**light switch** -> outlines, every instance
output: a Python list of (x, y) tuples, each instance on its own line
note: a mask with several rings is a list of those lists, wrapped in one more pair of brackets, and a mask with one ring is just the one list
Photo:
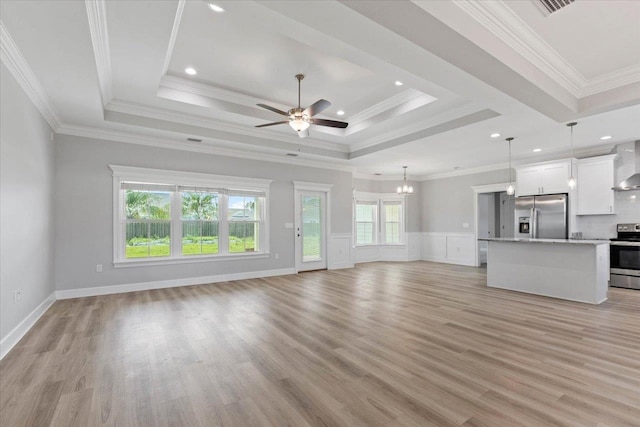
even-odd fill
[(462, 224), (463, 228), (469, 228), (470, 224), (469, 226), (469, 223), (464, 223)]

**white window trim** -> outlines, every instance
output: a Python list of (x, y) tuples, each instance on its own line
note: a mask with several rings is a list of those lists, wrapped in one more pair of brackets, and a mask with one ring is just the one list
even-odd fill
[[(115, 268), (204, 262), (227, 261), (237, 259), (246, 259), (265, 258), (269, 257), (269, 205), (270, 201), (269, 192), (272, 180), (253, 178), (226, 176), (200, 173), (134, 167), (115, 165), (108, 165), (112, 171), (113, 183), (113, 264)], [(175, 239), (172, 226), (171, 253), (169, 257), (126, 259), (124, 255), (124, 231), (122, 227), (121, 214), (124, 210), (124, 198), (121, 189), (121, 182), (131, 181), (167, 183), (173, 185), (218, 188), (223, 188), (232, 193), (236, 191), (253, 191), (265, 193), (262, 222), (264, 226), (260, 228), (260, 237), (261, 247), (259, 252), (239, 254), (192, 255), (186, 256), (180, 254), (181, 247), (175, 242), (182, 239)], [(176, 192), (172, 192), (172, 224), (180, 218), (181, 210), (176, 200)], [(226, 213), (221, 211), (220, 218)]]
[[(353, 240), (356, 247), (387, 246), (406, 246), (406, 196), (395, 193), (376, 193), (355, 191), (353, 203)], [(369, 203), (373, 202), (377, 204), (376, 232), (375, 243), (369, 244), (357, 244), (357, 234), (355, 212), (355, 205), (359, 202)], [(385, 243), (382, 228), (384, 221), (383, 202), (396, 201), (401, 202), (401, 207), (402, 213), (400, 221), (400, 243)]]

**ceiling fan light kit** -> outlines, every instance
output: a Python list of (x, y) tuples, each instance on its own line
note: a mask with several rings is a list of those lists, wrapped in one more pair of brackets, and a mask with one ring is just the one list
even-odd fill
[(260, 107), (284, 116), (288, 116), (289, 120), (269, 123), (255, 126), (256, 127), (265, 127), (288, 123), (292, 129), (296, 131), (301, 138), (308, 136), (308, 130), (311, 124), (315, 125), (339, 128), (346, 128), (349, 124), (345, 122), (324, 119), (312, 118), (332, 105), (328, 100), (321, 99), (317, 101), (305, 109), (301, 108), (301, 82), (305, 76), (301, 74), (297, 74), (295, 77), (298, 82), (298, 107), (290, 109), (287, 113), (283, 111), (265, 104), (256, 104)]

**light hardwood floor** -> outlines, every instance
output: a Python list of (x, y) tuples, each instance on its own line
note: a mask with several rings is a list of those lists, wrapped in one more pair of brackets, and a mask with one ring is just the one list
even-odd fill
[(532, 426), (555, 425), (580, 426), (640, 426), (640, 291), (611, 289), (608, 302), (595, 306), (487, 288), (485, 270), (424, 262), (404, 263), (370, 263), (351, 269), (58, 301), (0, 364), (0, 425), (5, 426), (41, 426), (162, 425), (297, 426), (318, 425), (371, 426)]

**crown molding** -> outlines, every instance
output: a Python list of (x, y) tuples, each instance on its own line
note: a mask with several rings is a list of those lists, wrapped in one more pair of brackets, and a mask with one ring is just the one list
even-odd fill
[(415, 89), (410, 88), (378, 103), (373, 105), (358, 113), (352, 115), (348, 117), (350, 125), (356, 125), (399, 106), (405, 105), (420, 98), (422, 102), (407, 112), (437, 100), (437, 98)]
[[(465, 169), (461, 169), (445, 172), (424, 175), (419, 177), (417, 180), (421, 182), (426, 181), (469, 175), (486, 172), (508, 169), (510, 164), (507, 162), (503, 162), (484, 166)], [(513, 163), (514, 167), (516, 164), (514, 161)]]
[(12, 38), (1, 20), (0, 22), (0, 59), (10, 72), (52, 129), (57, 129), (60, 125), (61, 121), (52, 105), (51, 101), (47, 95)]
[(160, 87), (172, 89), (193, 94), (224, 101), (230, 102), (248, 107), (255, 108), (257, 104), (266, 102), (275, 107), (287, 111), (291, 108), (290, 107), (279, 103), (219, 87), (171, 75), (163, 75), (160, 81)]
[(550, 45), (530, 27), (502, 0), (492, 1), (458, 0), (453, 3), (469, 15), (506, 44), (578, 99), (613, 89), (632, 83), (640, 81), (640, 65), (636, 65), (609, 73), (592, 79), (587, 79), (567, 61)]
[(105, 107), (112, 98), (112, 79), (107, 21), (106, 0), (85, 0), (85, 3), (96, 66), (101, 97), (103, 106)]
[(575, 97), (579, 97), (582, 89), (587, 81), (574, 67), (561, 56), (514, 12), (503, 1), (477, 1), (460, 0), (453, 3), (468, 14), (492, 33), (531, 63), (542, 71)]
[(586, 97), (630, 84), (635, 83), (640, 81), (640, 64), (638, 64), (597, 77), (588, 81), (586, 85), (581, 92), (581, 97)]
[(445, 110), (439, 113), (431, 115), (427, 121), (417, 122), (411, 125), (402, 127), (397, 129), (359, 142), (350, 143), (350, 152), (354, 152), (360, 150), (378, 145), (403, 136), (410, 135), (437, 125), (441, 123), (465, 116), (484, 109), (475, 102), (466, 102), (456, 106), (447, 105)]
[(195, 152), (230, 157), (287, 164), (297, 166), (303, 166), (349, 172), (353, 173), (355, 169), (347, 164), (347, 160), (332, 159), (328, 160), (312, 159), (310, 154), (301, 153), (302, 156), (309, 156), (309, 158), (301, 157), (290, 157), (283, 154), (275, 154), (267, 149), (263, 151), (251, 151), (217, 147), (213, 145), (204, 143), (196, 143), (175, 139), (154, 137), (147, 135), (120, 130), (70, 125), (62, 125), (56, 130), (57, 134), (112, 141), (162, 148)]
[[(199, 117), (191, 114), (187, 114), (129, 102), (115, 99), (111, 101), (105, 108), (105, 110), (121, 113), (146, 117), (161, 120), (185, 124), (239, 134), (248, 136), (265, 137), (265, 132), (256, 130), (252, 127)], [(281, 142), (285, 142), (302, 146), (326, 149), (343, 153), (349, 153), (349, 148), (344, 144), (318, 140), (311, 138), (301, 138), (266, 131), (274, 135), (266, 138), (276, 139)]]
[(162, 70), (162, 76), (165, 76), (168, 70), (178, 34), (184, 8), (187, 0), (179, 0), (178, 3), (173, 25), (165, 58)]

